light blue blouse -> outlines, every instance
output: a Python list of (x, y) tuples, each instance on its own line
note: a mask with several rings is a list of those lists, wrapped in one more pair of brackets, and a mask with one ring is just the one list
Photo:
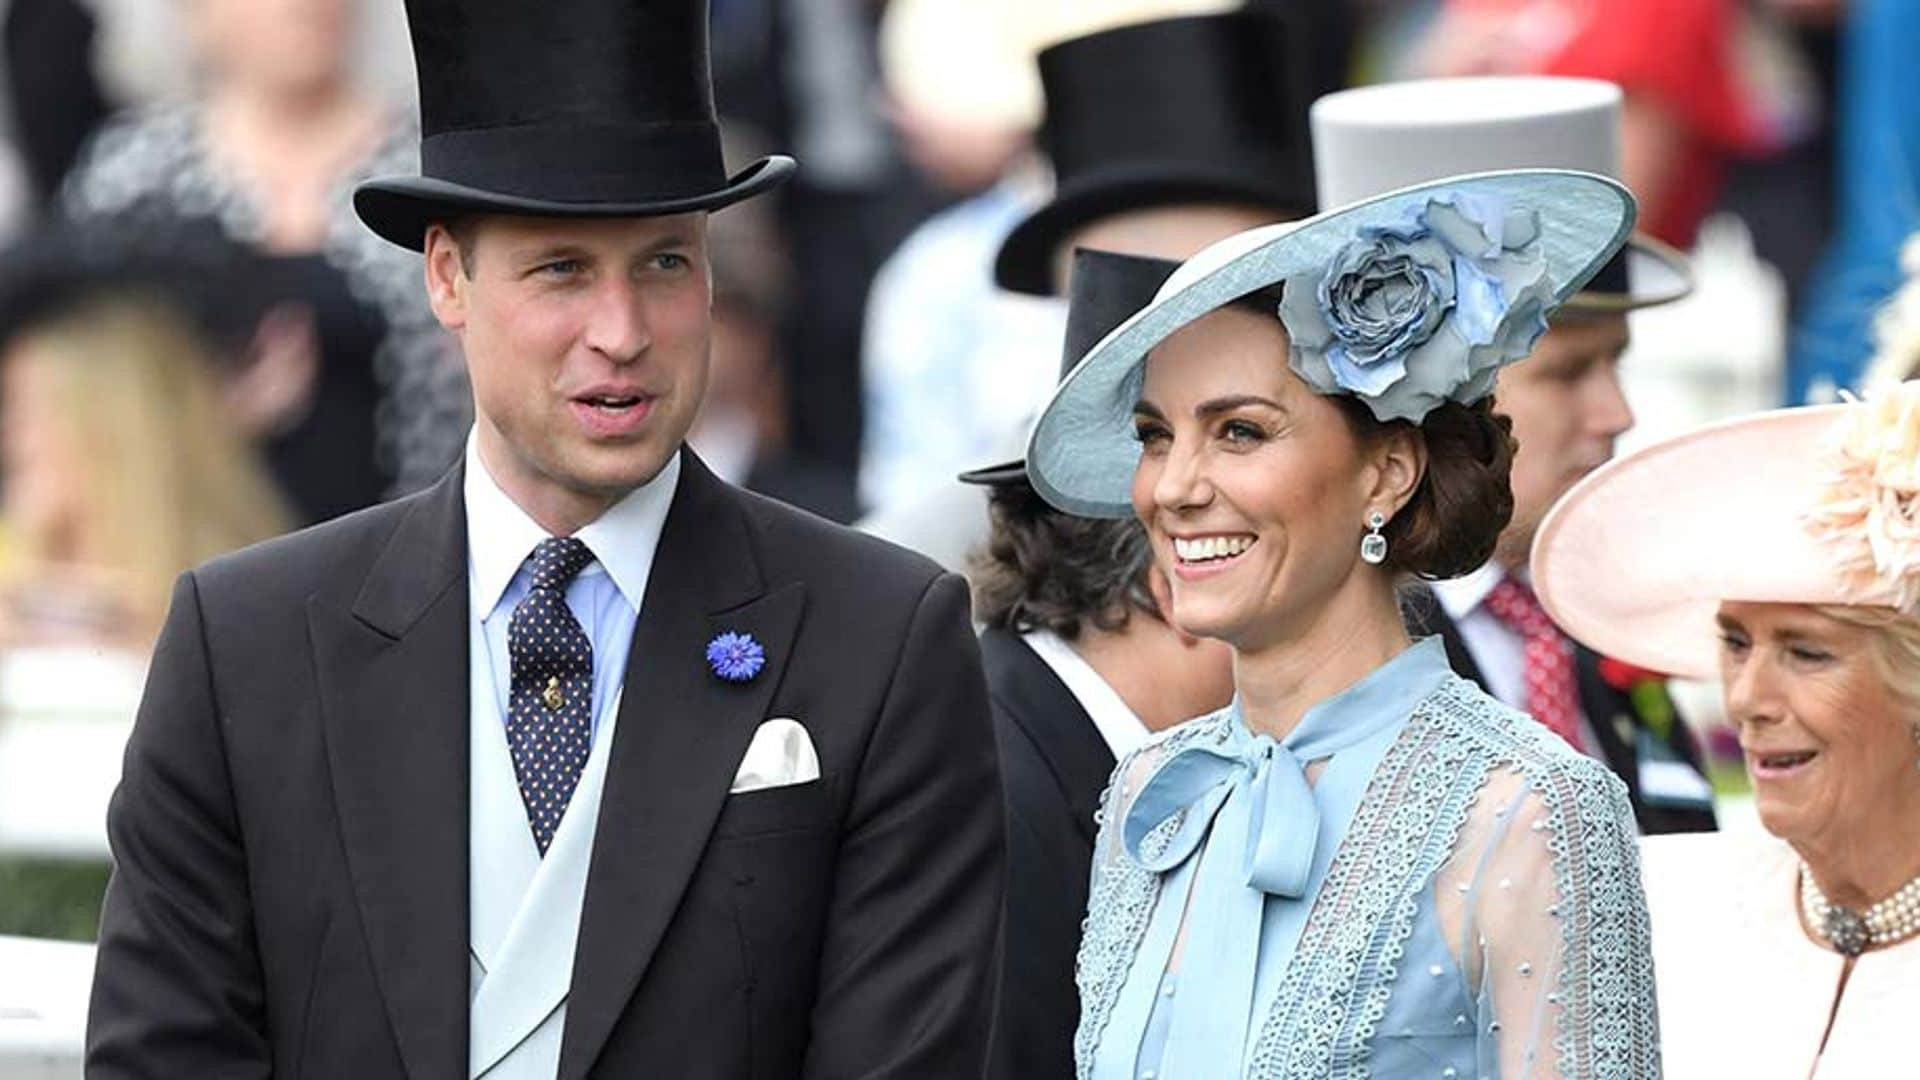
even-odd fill
[(1282, 742), (1249, 730), (1236, 706), (1182, 726), (1121, 763), (1107, 801), (1081, 958), (1082, 1024), (1076, 1045), (1080, 1076), (1106, 1080), (1217, 1080), (1228, 1077), (1642, 1077), (1659, 1075), (1652, 972), (1631, 813), (1619, 781), (1545, 731), (1451, 674), (1440, 641), (1428, 638), (1310, 711)]

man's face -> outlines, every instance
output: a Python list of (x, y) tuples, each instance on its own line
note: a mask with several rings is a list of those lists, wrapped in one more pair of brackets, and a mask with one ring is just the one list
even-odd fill
[(436, 315), (460, 340), (467, 359), (476, 402), (476, 437), (483, 460), (503, 488), (548, 529), (572, 531), (657, 474), (687, 435), (706, 388), (711, 328), (711, 288), (704, 213), (644, 218), (574, 220), (500, 216), (476, 221), (465, 253), (445, 228), (431, 229), (426, 248), (428, 288)]
[(1527, 359), (1501, 370), (1496, 387), (1496, 410), (1512, 418), (1512, 434), (1518, 445), (1511, 476), (1515, 504), (1512, 523), (1502, 535), (1497, 558), (1508, 567), (1524, 566), (1536, 528), (1549, 509), (1578, 481), (1613, 457), (1615, 439), (1631, 427), (1634, 420), (1619, 381), (1619, 360), (1629, 341), (1626, 317), (1621, 314), (1561, 314)]

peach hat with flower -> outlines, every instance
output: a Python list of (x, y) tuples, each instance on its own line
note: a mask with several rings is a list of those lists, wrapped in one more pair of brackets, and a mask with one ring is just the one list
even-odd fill
[(1586, 478), (1549, 513), (1538, 532), (1532, 552), (1533, 585), (1548, 612), (1565, 631), (1601, 653), (1658, 671), (1706, 679), (1718, 673), (1717, 607), (1724, 600), (1889, 607), (1920, 618), (1920, 380), (1891, 385), (1861, 401), (1764, 412), (1708, 426), (1624, 456)]

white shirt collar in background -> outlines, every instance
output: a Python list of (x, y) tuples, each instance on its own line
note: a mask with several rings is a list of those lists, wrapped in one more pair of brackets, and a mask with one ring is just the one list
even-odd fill
[(1074, 650), (1070, 644), (1050, 631), (1036, 630), (1021, 635), (1023, 639), (1067, 687), (1085, 710), (1117, 761), (1142, 744), (1149, 735), (1148, 729), (1104, 678)]

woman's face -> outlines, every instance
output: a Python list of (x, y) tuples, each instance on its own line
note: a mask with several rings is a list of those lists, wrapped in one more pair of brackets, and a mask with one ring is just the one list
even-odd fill
[(193, 27), (201, 55), (222, 79), (293, 89), (306, 89), (342, 78), (346, 74), (353, 29), (352, 0), (192, 0)]
[(1288, 341), (1279, 319), (1226, 307), (1183, 327), (1150, 355), (1134, 423), (1143, 448), (1132, 486), (1132, 503), (1170, 580), (1174, 622), (1189, 634), (1225, 640), (1244, 652), (1285, 640), (1310, 622), (1357, 573), (1359, 544), (1380, 473), (1336, 405), (1314, 393), (1286, 367)]
[(1726, 601), (1720, 605), (1721, 663), (1728, 717), (1737, 725), (1762, 822), (1770, 832), (1794, 844), (1825, 848), (1858, 841), (1876, 822), (1898, 820), (1889, 810), (1914, 805), (1920, 793), (1920, 743), (1916, 743), (1914, 711), (1888, 686), (1879, 658), (1879, 632), (1830, 617), (1806, 605)]
[(0, 365), (0, 490), (4, 490), (6, 516), (12, 528), (24, 537), (38, 537), (43, 543), (64, 533), (78, 517), (80, 493), (83, 488), (71, 424), (62, 419), (67, 404), (56, 382), (61, 357), (45, 354), (29, 339), (13, 345)]

